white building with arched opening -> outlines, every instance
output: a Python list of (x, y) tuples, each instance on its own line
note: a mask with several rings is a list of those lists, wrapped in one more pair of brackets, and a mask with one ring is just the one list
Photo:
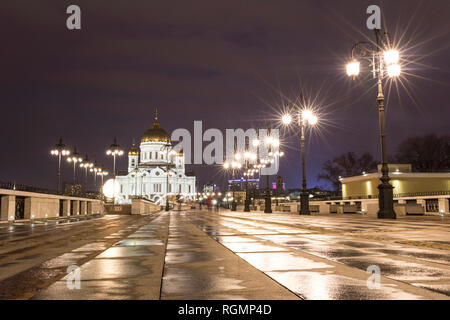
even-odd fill
[(195, 176), (186, 174), (184, 152), (173, 152), (170, 137), (167, 133), (160, 125), (156, 114), (153, 125), (144, 134), (141, 138), (139, 149), (133, 144), (128, 153), (128, 173), (125, 175), (117, 175), (116, 180), (120, 186), (120, 191), (116, 198), (116, 202), (120, 204), (130, 204), (133, 197), (142, 197), (158, 203), (164, 203), (168, 192), (170, 198), (178, 196), (183, 200), (194, 200), (196, 192), (196, 180)]

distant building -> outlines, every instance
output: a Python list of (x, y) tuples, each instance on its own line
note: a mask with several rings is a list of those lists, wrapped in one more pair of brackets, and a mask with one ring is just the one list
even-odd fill
[[(450, 190), (450, 173), (422, 173), (412, 172), (410, 164), (389, 164), (389, 174), (391, 179), (390, 183), (394, 188), (393, 192), (395, 197), (401, 197), (413, 195), (435, 193), (435, 194), (449, 192)], [(381, 170), (380, 165), (377, 173), (364, 173), (359, 176), (341, 178), (342, 188), (342, 196), (344, 199), (351, 198), (369, 198), (378, 197), (378, 185), (380, 184)]]
[(285, 183), (284, 185), (283, 179), (282, 177), (277, 175), (276, 178), (276, 182), (272, 184), (272, 189), (276, 190), (277, 193), (281, 193), (284, 192), (285, 188)]
[[(450, 173), (422, 173), (412, 172), (410, 164), (389, 164), (389, 168), (390, 184), (394, 187), (393, 191), (395, 204), (418, 204), (422, 206), (425, 213), (449, 213), (450, 199)], [(337, 201), (334, 203), (343, 203), (354, 204), (363, 211), (374, 212), (378, 211), (378, 185), (380, 184), (381, 168), (379, 165), (377, 173), (364, 173), (358, 176), (348, 177), (340, 179), (342, 184), (342, 201)]]
[[(317, 187), (313, 187), (315, 188), (306, 189), (309, 194), (311, 199), (317, 200), (324, 199), (328, 199), (332, 197), (336, 197), (337, 196), (336, 192), (321, 189)], [(294, 200), (299, 200), (300, 198), (301, 190), (302, 192), (301, 188), (298, 188), (294, 189), (289, 189), (287, 193), (289, 199)]]
[(211, 193), (215, 192), (216, 186), (217, 185), (210, 183), (212, 184), (205, 184), (203, 187), (203, 193)]
[(69, 183), (65, 182), (64, 184), (63, 182), (63, 190), (64, 190), (63, 194), (70, 195), (82, 195), (83, 193), (83, 189), (81, 184), (77, 184)]
[(167, 192), (169, 195), (179, 195), (185, 200), (191, 200), (195, 199), (196, 189), (196, 177), (185, 173), (185, 165), (184, 154), (182, 151), (172, 154), (166, 150), (171, 149), (171, 141), (170, 137), (160, 125), (158, 121), (157, 115), (155, 115), (154, 124), (144, 134), (141, 138), (139, 149), (133, 144), (128, 153), (128, 173), (121, 175), (117, 175), (116, 179), (120, 186), (120, 192), (116, 199), (117, 202), (123, 204), (130, 204), (133, 197), (143, 197), (156, 202), (165, 197)]

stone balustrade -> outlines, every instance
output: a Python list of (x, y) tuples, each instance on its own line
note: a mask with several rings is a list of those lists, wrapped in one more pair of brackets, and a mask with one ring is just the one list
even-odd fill
[(104, 214), (104, 205), (102, 200), (42, 193), (22, 191), (6, 189), (0, 189), (0, 221), (10, 221), (26, 219), (38, 219), (53, 218), (65, 216), (100, 214)]

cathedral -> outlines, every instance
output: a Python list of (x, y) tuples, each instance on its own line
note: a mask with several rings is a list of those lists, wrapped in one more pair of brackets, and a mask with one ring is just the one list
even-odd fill
[(195, 199), (196, 187), (196, 177), (185, 173), (185, 163), (183, 151), (177, 152), (173, 150), (170, 137), (164, 129), (160, 126), (156, 112), (153, 125), (145, 132), (141, 138), (139, 149), (133, 143), (128, 153), (128, 173), (125, 175), (117, 175), (116, 180), (120, 186), (120, 191), (116, 198), (116, 202), (120, 204), (130, 204), (133, 197), (142, 197), (158, 203), (164, 204), (168, 193), (169, 200), (173, 200), (178, 197), (185, 201)]

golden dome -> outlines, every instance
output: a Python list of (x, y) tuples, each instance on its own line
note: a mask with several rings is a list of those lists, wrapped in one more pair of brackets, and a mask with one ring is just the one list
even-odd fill
[(156, 110), (154, 121), (154, 122), (151, 128), (148, 129), (144, 134), (141, 139), (141, 142), (163, 142), (170, 143), (171, 141), (170, 137), (167, 133), (160, 125), (158, 121), (157, 112)]
[(139, 153), (139, 151), (135, 145), (135, 143), (133, 142), (131, 147), (128, 153), (128, 155), (138, 155)]

